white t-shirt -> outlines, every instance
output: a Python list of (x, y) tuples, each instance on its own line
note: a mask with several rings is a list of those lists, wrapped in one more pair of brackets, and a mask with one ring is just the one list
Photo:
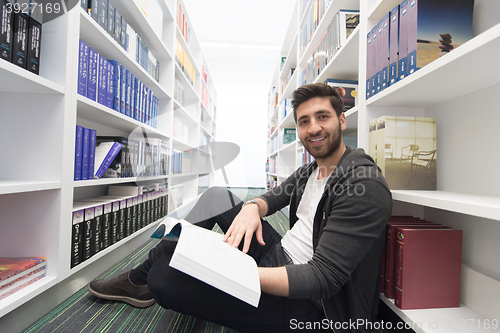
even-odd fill
[(303, 264), (308, 262), (313, 256), (313, 246), (312, 233), (314, 217), (320, 200), (322, 196), (328, 177), (318, 181), (319, 168), (316, 169), (309, 178), (306, 185), (305, 190), (297, 208), (297, 214), (298, 220), (290, 230), (286, 233), (281, 242), (283, 248), (290, 257), (294, 264)]

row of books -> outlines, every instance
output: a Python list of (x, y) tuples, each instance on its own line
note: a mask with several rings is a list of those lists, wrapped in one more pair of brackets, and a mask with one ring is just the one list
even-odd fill
[(266, 189), (269, 191), (273, 189), (278, 186), (277, 178), (276, 176), (268, 175), (266, 182)]
[(190, 40), (191, 28), (187, 20), (187, 18), (181, 3), (177, 0), (177, 11), (176, 22), (187, 45), (188, 44), (189, 45)]
[(276, 157), (271, 157), (267, 159), (266, 164), (266, 172), (269, 173), (276, 174), (277, 172), (277, 168)]
[(323, 70), (342, 46), (345, 45), (347, 39), (358, 25), (360, 20), (359, 11), (357, 10), (340, 10), (334, 17), (327, 28), (307, 62), (299, 77), (299, 84), (301, 85), (313, 82)]
[(175, 148), (172, 152), (172, 174), (187, 174), (191, 173), (191, 164), (192, 156), (191, 151), (185, 151), (175, 150)]
[(189, 126), (177, 117), (174, 116), (173, 121), (173, 137), (183, 142), (188, 142), (189, 138)]
[(283, 81), (282, 85), (281, 86), (281, 94), (283, 94), (286, 89), (287, 85), (291, 82), (291, 79), (295, 71), (295, 68), (290, 68), (287, 75)]
[[(82, 0), (81, 5), (87, 12), (121, 47), (127, 51), (131, 58), (135, 60), (142, 67), (154, 78), (159, 81), (159, 62), (150, 51), (148, 47), (144, 41), (126, 21), (126, 20), (112, 4), (110, 0)], [(155, 12), (148, 16), (154, 21), (159, 20), (158, 15), (162, 18), (162, 10), (159, 3), (154, 4), (151, 0), (143, 4), (154, 7)], [(162, 32), (162, 20), (159, 22), (154, 23), (160, 30), (153, 30)]]
[(113, 185), (108, 188), (108, 195), (79, 201), (73, 203), (71, 254), (70, 268), (72, 268), (90, 258), (95, 254), (138, 231), (142, 228), (160, 219), (168, 214), (168, 186), (164, 184), (155, 184), (151, 186), (117, 185)]
[(431, 117), (391, 116), (382, 116), (369, 121), (369, 143), (368, 152), (380, 168), (391, 190), (436, 190), (437, 184), (437, 142), (436, 119)]
[(314, 162), (314, 158), (304, 147), (300, 147), (297, 151), (297, 155), (299, 163), (299, 165), (304, 165), (312, 162), (313, 160)]
[(302, 26), (299, 33), (299, 54), (303, 54), (304, 51), (315, 32), (316, 29), (327, 10), (332, 0), (312, 0), (312, 4), (310, 6), (308, 10)]
[(37, 5), (37, 2), (32, 0), (0, 0), (0, 58), (38, 75), (40, 68), (40, 55), (42, 38), (43, 6)]
[(383, 17), (367, 35), (367, 86), (366, 97), (369, 98), (435, 60), (451, 51), (473, 37), (472, 25), (474, 6), (474, 0), (441, 1), (425, 0), (404, 0)]
[(463, 231), (453, 229), (449, 226), (433, 223), (429, 221), (409, 216), (392, 216), (387, 224), (385, 245), (384, 252), (380, 267), (380, 291), (388, 298), (395, 300), (395, 305), (404, 310), (409, 309), (420, 309), (454, 307), (460, 306), (460, 294), (462, 243)]
[(80, 38), (79, 51), (78, 76), (78, 92), (79, 94), (143, 123), (156, 128), (159, 108), (159, 100), (153, 93), (151, 89), (116, 60), (107, 60), (103, 56), (96, 52), (82, 40)]
[(46, 276), (46, 257), (21, 257), (19, 258), (0, 258), (0, 300), (1, 300), (19, 291)]
[(193, 85), (195, 81), (196, 76), (195, 75), (194, 65), (192, 63), (189, 57), (188, 53), (183, 47), (179, 41), (176, 36), (176, 43), (175, 56), (176, 62), (186, 76), (190, 83)]
[(176, 79), (174, 83), (174, 99), (183, 106), (185, 106), (185, 91), (183, 87), (177, 79)]

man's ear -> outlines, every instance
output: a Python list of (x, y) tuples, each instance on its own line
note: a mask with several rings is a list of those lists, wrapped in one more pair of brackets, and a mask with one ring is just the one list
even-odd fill
[(345, 114), (343, 111), (339, 117), (339, 120), (341, 125), (341, 129), (342, 131), (346, 129), (346, 119)]

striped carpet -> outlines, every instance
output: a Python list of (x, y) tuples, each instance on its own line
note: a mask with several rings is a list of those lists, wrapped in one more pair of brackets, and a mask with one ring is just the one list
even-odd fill
[[(89, 333), (94, 332), (145, 332), (149, 333), (164, 332), (181, 332), (185, 333), (194, 332), (237, 332), (222, 326), (162, 308), (156, 304), (144, 309), (135, 308), (125, 303), (102, 300), (91, 295), (85, 287), (80, 290), (46, 315), (34, 323), (24, 331), (25, 333), (66, 332), (70, 333), (81, 332)], [(154, 247), (160, 241), (151, 239), (133, 253), (119, 262), (97, 278), (102, 279), (116, 276), (137, 266), (145, 260), (150, 249)], [(279, 233), (284, 234), (287, 228), (288, 220), (284, 213), (280, 212), (267, 219), (276, 229)], [(234, 193), (244, 200), (255, 197), (263, 193), (263, 189), (231, 189)]]

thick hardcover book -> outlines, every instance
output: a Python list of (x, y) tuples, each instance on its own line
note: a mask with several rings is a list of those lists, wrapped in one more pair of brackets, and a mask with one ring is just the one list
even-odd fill
[(95, 228), (94, 211), (94, 207), (84, 208), (84, 218), (83, 227), (84, 225), (83, 234), (83, 259), (84, 261), (92, 257), (94, 253), (95, 249)]
[(94, 231), (94, 235), (93, 246), (94, 246), (93, 253), (95, 254), (101, 251), (102, 247), (102, 243), (103, 221), (103, 206), (101, 205), (98, 205), (94, 206), (94, 221), (93, 225)]
[(89, 161), (88, 172), (89, 178), (87, 179), (93, 179), (93, 175), (95, 174), (95, 162), (96, 142), (96, 137), (97, 131), (94, 129), (90, 129), (89, 138)]
[(114, 93), (114, 66), (108, 61), (107, 60), (105, 64), (106, 68), (106, 81), (106, 100), (105, 105), (109, 108), (113, 109)]
[(121, 87), (120, 83), (121, 79), (121, 74), (119, 61), (111, 60), (109, 62), (113, 67), (112, 72), (113, 70), (113, 81), (112, 85), (113, 89), (113, 104), (112, 108), (116, 111), (120, 112), (120, 103)]
[(26, 69), (27, 63), (28, 38), (29, 36), (29, 0), (15, 0), (17, 6), (18, 4), (20, 9), (16, 13), (15, 9), (13, 14), (14, 20), (13, 37), (12, 56), (12, 63), (13, 63), (22, 68)]
[(111, 164), (120, 151), (123, 146), (121, 143), (115, 142), (102, 142), (96, 147), (95, 162), (96, 169), (95, 176), (97, 178), (102, 178), (105, 172)]
[(28, 38), (27, 61), (27, 70), (38, 75), (40, 68), (40, 56), (42, 36), (42, 24), (43, 16), (42, 7), (32, 0), (31, 3), (39, 5), (33, 9), (32, 7), (29, 23), (29, 34)]
[(372, 61), (371, 90), (371, 94), (372, 96), (376, 94), (377, 92), (377, 83), (378, 61), (378, 42), (377, 33), (379, 25), (378, 23), (372, 30)]
[(98, 8), (99, 6), (98, 13), (98, 22), (101, 27), (105, 30), (106, 30), (107, 25), (107, 21), (108, 15), (107, 17), (108, 4), (108, 0), (98, 0)]
[(89, 4), (90, 13), (92, 18), (97, 22), (98, 22), (99, 16), (99, 1), (101, 0), (88, 0)]
[(112, 208), (112, 199), (104, 197), (98, 197), (96, 198), (91, 198), (80, 201), (83, 202), (87, 202), (94, 207), (94, 211), (95, 221), (93, 227), (95, 231), (95, 253), (99, 252), (110, 245), (111, 239)]
[(409, 16), (409, 9), (408, 0), (403, 0), (400, 5), (400, 11), (399, 47), (398, 73), (399, 80), (405, 78), (408, 74), (408, 38)]
[(424, 0), (409, 0), (409, 12), (408, 43), (408, 74), (411, 74), (435, 60), (449, 53), (473, 37), (473, 22), (474, 0), (444, 0), (440, 1)]
[(131, 85), (131, 74), (129, 70), (125, 69), (125, 85), (124, 108), (124, 112), (127, 116), (131, 117), (130, 101), (131, 93), (131, 89), (130, 91)]
[(456, 307), (460, 306), (460, 292), (463, 230), (443, 229), (408, 229), (403, 227), (398, 229), (396, 290), (395, 305), (404, 310), (409, 309)]
[(79, 53), (78, 76), (78, 86), (77, 90), (79, 94), (86, 97), (87, 95), (88, 76), (89, 72), (88, 63), (89, 65), (89, 47), (84, 41), (80, 39), (79, 44)]
[(12, 8), (14, 4), (14, 0), (0, 0), (0, 58), (10, 62), (12, 61), (12, 54), (13, 32), (13, 13)]
[(397, 223), (399, 222), (389, 223), (387, 230), (386, 240), (385, 259), (384, 286), (384, 295), (388, 298), (394, 299), (395, 295), (395, 287), (396, 265), (396, 260), (397, 252), (396, 254), (397, 240), (397, 228), (403, 226), (415, 229), (425, 228), (432, 229), (450, 229), (450, 227), (432, 223), (426, 223), (426, 220), (421, 222), (413, 222), (403, 223), (405, 222)]
[(108, 1), (107, 17), (106, 26), (106, 30), (108, 34), (112, 37), (114, 36), (114, 29), (115, 13), (115, 9), (111, 2), (112, 1)]
[(81, 7), (86, 11), (84, 12), (88, 12), (88, 0), (80, 0)]
[(97, 92), (97, 102), (103, 105), (107, 105), (107, 96), (108, 90), (107, 86), (108, 82), (108, 76), (107, 72), (108, 68), (108, 62), (106, 58), (105, 58), (101, 55), (99, 55), (98, 60), (98, 80), (97, 87), (98, 85)]
[(98, 66), (98, 62), (99, 54), (89, 47), (89, 73), (87, 85), (87, 97), (93, 101), (97, 101), (97, 96)]
[(133, 198), (127, 198), (126, 203), (126, 213), (125, 218), (126, 216), (125, 225), (125, 235), (126, 237), (131, 235), (134, 233), (133, 222), (133, 209), (132, 211), (133, 203)]
[(71, 254), (70, 268), (72, 268), (79, 264), (83, 261), (83, 249), (84, 219), (84, 209), (78, 209), (74, 211), (73, 210), (72, 229)]
[(89, 174), (90, 149), (90, 130), (91, 129), (83, 127), (83, 138), (82, 159), (82, 180), (87, 180), (92, 178)]
[(121, 30), (120, 45), (124, 48), (122, 49), (126, 49), (126, 39), (127, 23), (124, 17), (122, 15), (121, 20)]
[(82, 180), (82, 173), (83, 151), (83, 141), (84, 129), (82, 126), (76, 125), (75, 144), (75, 152), (74, 175), (74, 180), (77, 181)]
[(367, 35), (367, 53), (366, 74), (366, 99), (367, 99), (372, 96), (371, 91), (371, 79), (373, 55), (372, 54), (372, 40), (371, 35), (372, 37), (372, 32), (370, 31)]
[(119, 68), (120, 72), (120, 83), (119, 81), (120, 87), (120, 101), (119, 112), (123, 114), (125, 114), (125, 108), (126, 88), (126, 70), (124, 66), (120, 64)]
[(398, 65), (399, 40), (399, 5), (391, 10), (390, 17), (390, 24), (389, 61), (389, 81), (388, 85), (390, 86), (398, 81), (398, 77), (397, 73)]
[(118, 241), (120, 240), (120, 201), (118, 200), (114, 200), (111, 207), (112, 211), (111, 220), (111, 239), (110, 244), (114, 244)]
[(382, 29), (381, 52), (381, 61), (382, 65), (381, 70), (381, 90), (387, 88), (389, 80), (389, 51), (390, 43), (389, 45), (390, 35), (390, 13), (387, 13), (382, 20)]
[(120, 199), (119, 204), (120, 209), (119, 212), (119, 223), (118, 227), (119, 235), (119, 240), (124, 239), (126, 236), (126, 221), (127, 217), (126, 212), (127, 214), (126, 203), (126, 199)]
[(115, 17), (114, 26), (114, 38), (116, 42), (120, 44), (121, 42), (121, 38), (122, 34), (121, 29), (122, 25), (121, 24), (122, 18), (120, 13), (115, 8), (115, 12), (114, 19)]
[(248, 255), (222, 241), (223, 235), (194, 225), (186, 221), (169, 218), (165, 218), (151, 237), (156, 238), (177, 241), (177, 245), (170, 262), (170, 266), (187, 274), (239, 299), (255, 307), (259, 304), (261, 291), (257, 265), (254, 259)]

